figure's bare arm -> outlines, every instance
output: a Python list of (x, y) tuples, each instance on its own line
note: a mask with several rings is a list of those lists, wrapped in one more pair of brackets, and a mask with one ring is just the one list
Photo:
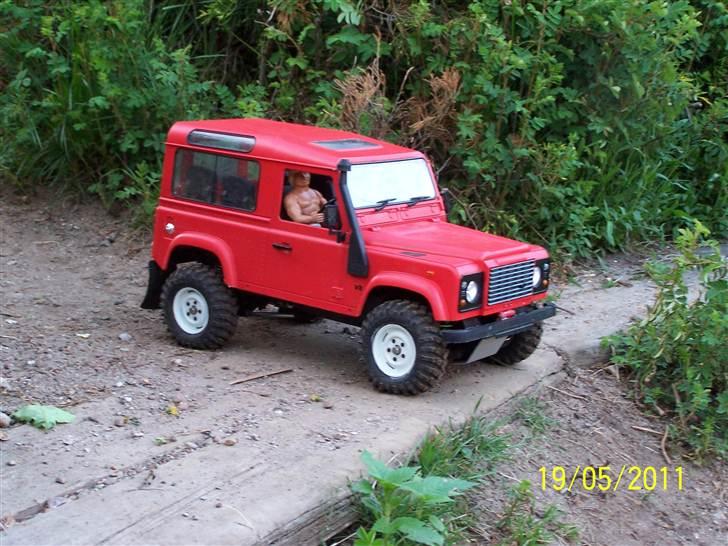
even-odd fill
[(318, 198), (319, 202), (319, 208), (324, 206), (327, 202), (326, 198), (324, 198), (322, 194), (317, 190), (314, 190)]

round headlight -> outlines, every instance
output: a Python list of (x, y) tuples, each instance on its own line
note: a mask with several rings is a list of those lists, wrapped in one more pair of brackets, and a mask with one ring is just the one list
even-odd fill
[(536, 266), (535, 266), (533, 270), (533, 275), (532, 279), (534, 288), (538, 286), (541, 283), (542, 275), (540, 267)]
[(477, 282), (472, 280), (468, 282), (466, 289), (465, 294), (466, 301), (470, 304), (474, 303), (477, 299), (479, 294), (479, 286)]

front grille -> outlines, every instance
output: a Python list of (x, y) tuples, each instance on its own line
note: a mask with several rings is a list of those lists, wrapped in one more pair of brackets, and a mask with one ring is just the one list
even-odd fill
[(488, 305), (492, 305), (506, 301), (512, 300), (529, 295), (533, 292), (533, 277), (534, 259), (529, 261), (498, 267), (491, 269), (488, 291)]

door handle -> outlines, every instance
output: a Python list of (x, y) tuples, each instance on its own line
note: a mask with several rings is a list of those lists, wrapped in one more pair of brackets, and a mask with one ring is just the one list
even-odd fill
[(292, 251), (292, 247), (290, 244), (286, 243), (274, 243), (273, 242), (272, 247), (278, 250), (287, 251)]

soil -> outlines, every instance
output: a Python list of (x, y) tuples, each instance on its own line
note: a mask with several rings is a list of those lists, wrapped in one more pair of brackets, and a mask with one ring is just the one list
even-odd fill
[[(604, 545), (637, 546), (657, 545), (664, 546), (690, 545), (715, 546), (728, 544), (728, 465), (719, 460), (698, 462), (685, 458), (679, 447), (667, 442), (663, 455), (662, 436), (666, 423), (641, 411), (630, 396), (628, 383), (615, 377), (611, 367), (571, 370), (571, 377), (560, 383), (542, 388), (532, 399), (538, 401), (527, 410), (523, 400), (513, 400), (508, 406), (508, 416), (521, 415), (500, 429), (500, 433), (510, 435), (513, 446), (510, 463), (500, 464), (472, 498), (476, 507), (477, 529), (481, 544), (497, 544), (506, 536), (504, 529), (498, 527), (510, 498), (508, 493), (522, 480), (529, 480), (534, 498), (533, 516), (542, 517), (548, 505), (555, 505), (562, 513), (560, 522), (575, 525), (579, 532), (577, 543), (591, 546)], [(567, 487), (577, 468), (610, 466), (613, 488), (623, 465), (627, 468), (616, 491), (585, 490), (583, 473), (578, 474), (570, 492)], [(551, 473), (558, 465), (566, 470), (566, 486), (559, 492), (554, 489)], [(651, 477), (637, 479), (637, 471), (632, 466), (657, 469), (657, 484), (651, 492), (645, 486), (652, 488)], [(678, 490), (677, 467), (682, 467), (682, 490)], [(546, 468), (546, 487), (544, 491), (540, 467)], [(590, 475), (586, 480), (586, 487), (593, 488)], [(666, 468), (667, 481), (665, 485), (661, 468)], [(556, 536), (556, 542), (567, 542)]]

